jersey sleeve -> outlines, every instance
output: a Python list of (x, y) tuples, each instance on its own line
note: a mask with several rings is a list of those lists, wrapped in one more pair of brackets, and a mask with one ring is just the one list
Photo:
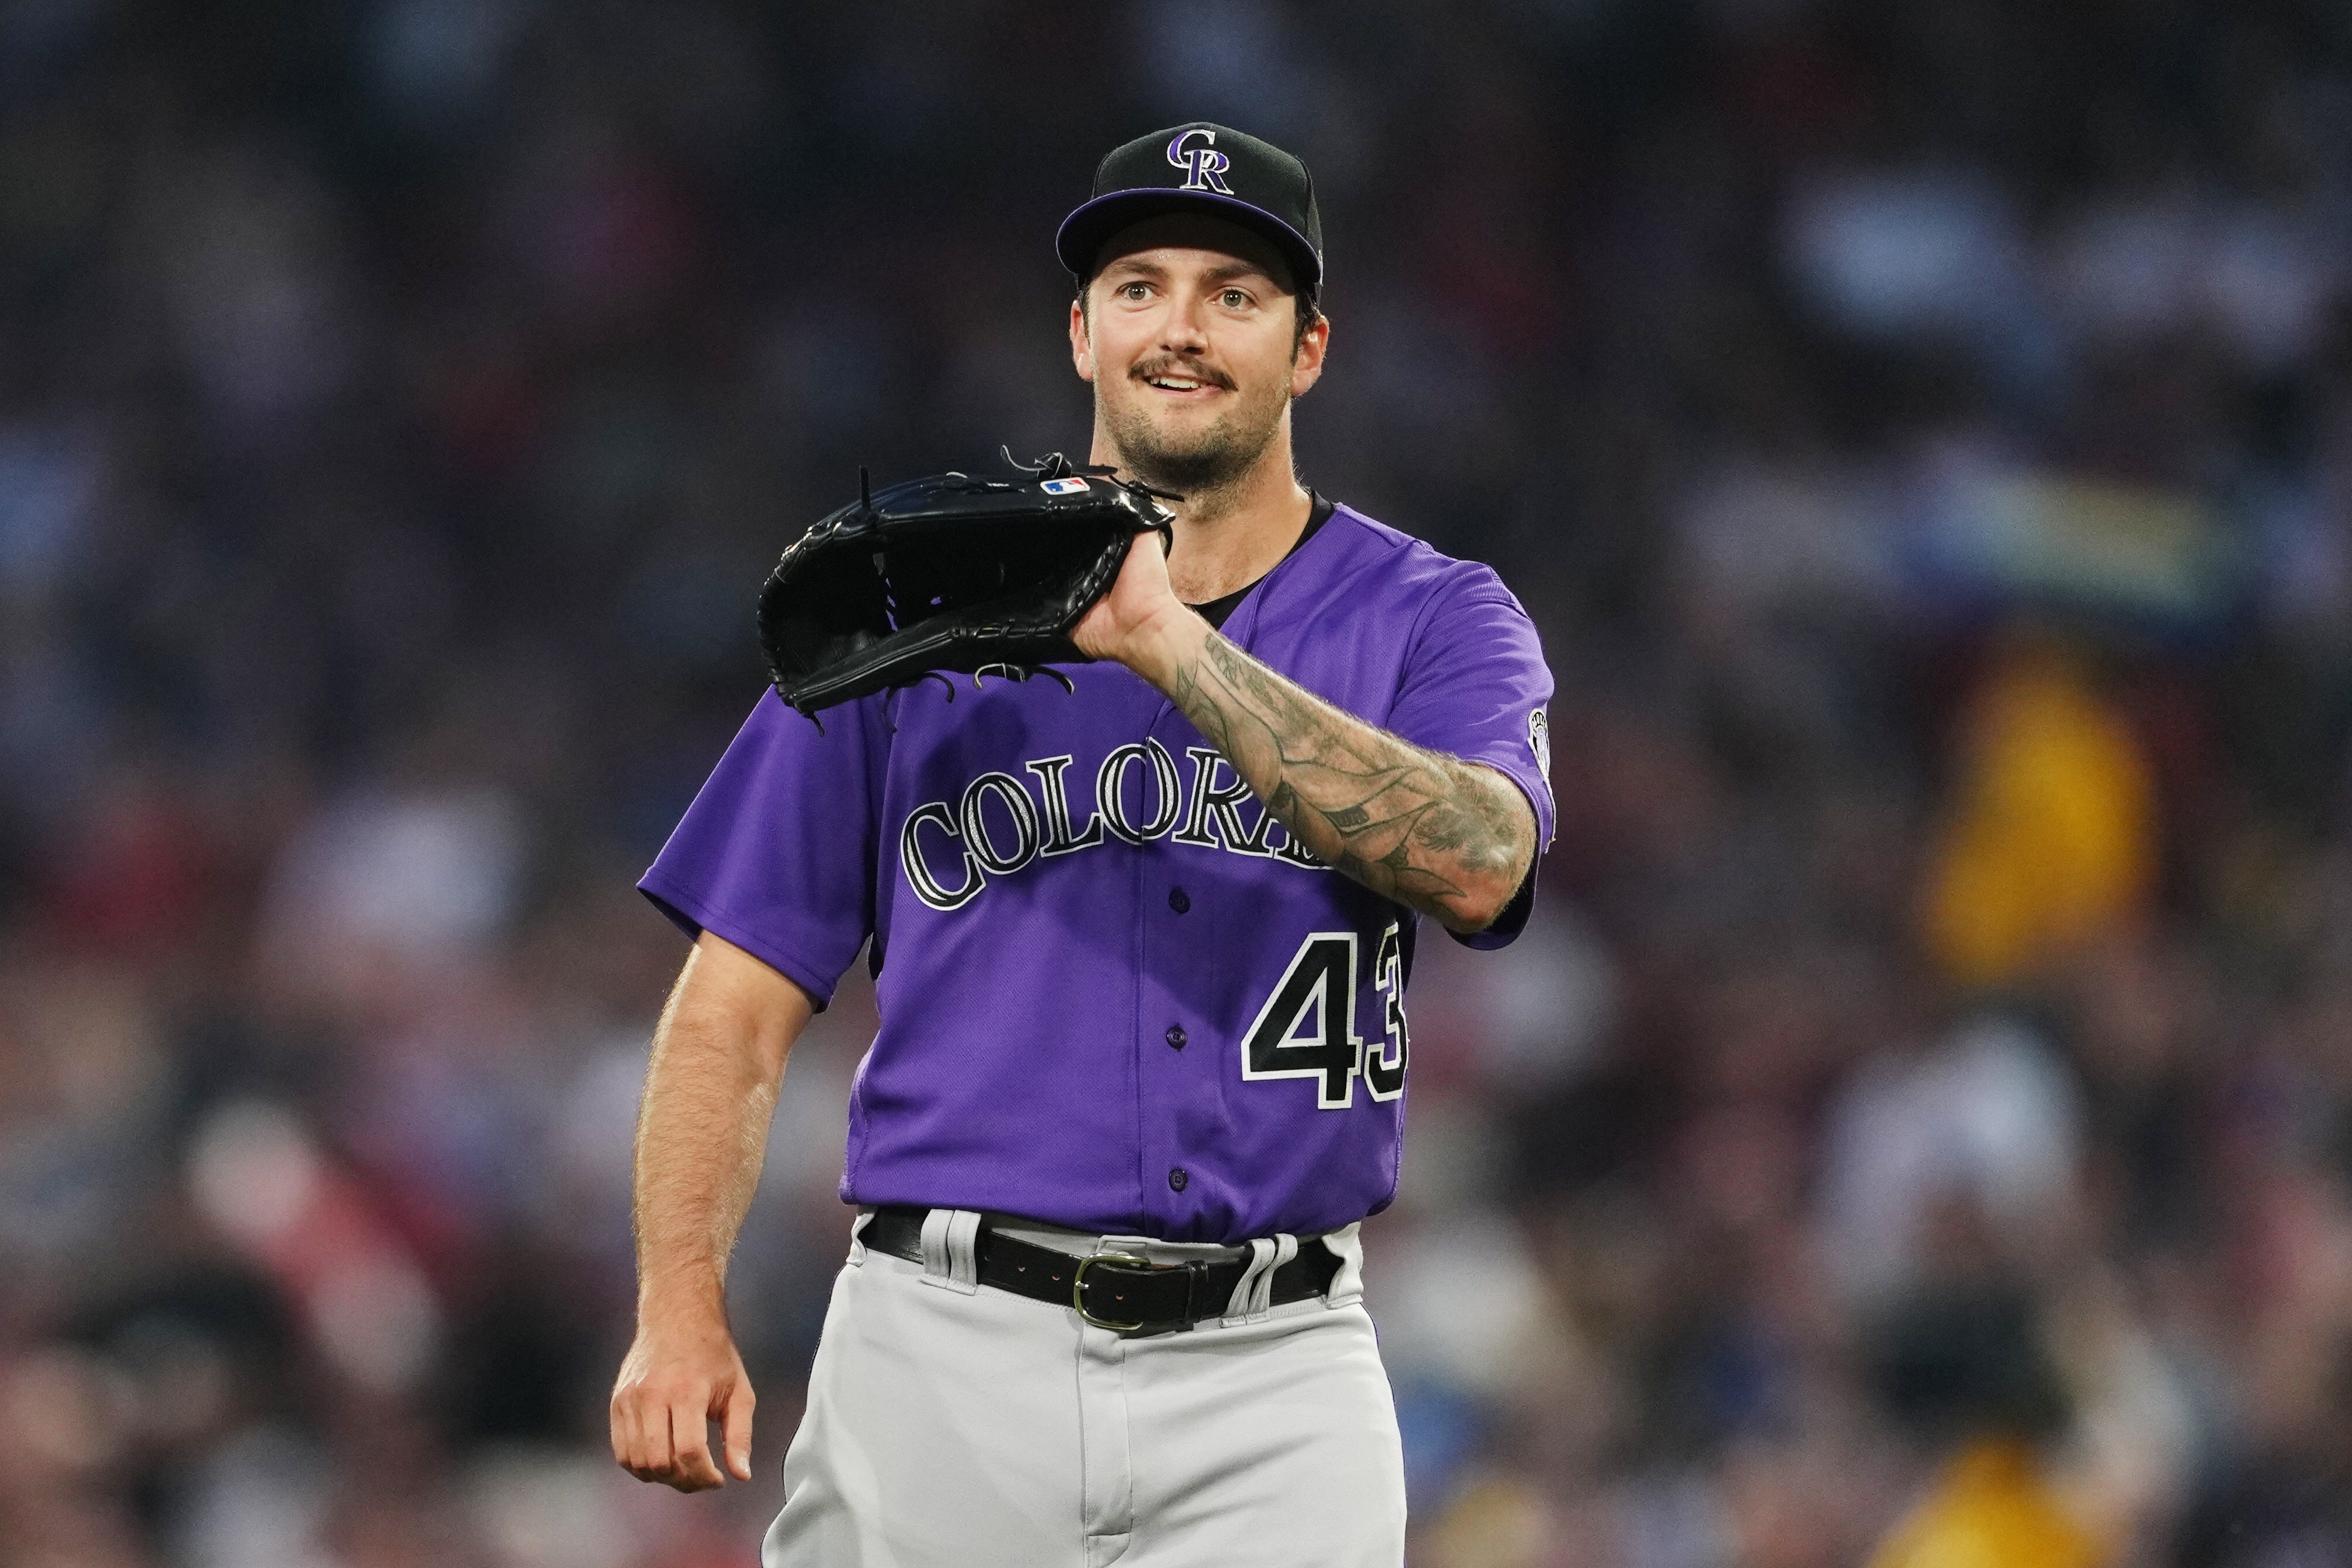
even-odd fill
[(758, 957), (800, 986), (821, 1010), (873, 928), (879, 793), (888, 742), (877, 698), (828, 710), (819, 724), (784, 706), (772, 690), (761, 700), (638, 886), (657, 907), (691, 937), (707, 930)]
[(1472, 948), (1496, 948), (1507, 944), (1523, 930), (1532, 906), (1538, 863), (1555, 831), (1555, 808), (1549, 778), (1549, 753), (1547, 708), (1554, 688), (1535, 626), (1520, 605), (1490, 568), (1464, 563), (1434, 594), (1419, 621), (1388, 729), (1412, 743), (1497, 769), (1519, 787), (1532, 808), (1538, 829), (1538, 853), (1522, 885), (1497, 921), (1481, 932), (1452, 935)]

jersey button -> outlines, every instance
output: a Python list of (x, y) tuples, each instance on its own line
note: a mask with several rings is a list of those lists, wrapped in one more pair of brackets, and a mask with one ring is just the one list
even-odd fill
[(1179, 1050), (1183, 1049), (1188, 1042), (1187, 1033), (1181, 1026), (1171, 1026), (1165, 1032), (1165, 1039), (1171, 1047)]
[(1181, 1167), (1171, 1168), (1168, 1178), (1171, 1190), (1181, 1193), (1189, 1184), (1189, 1173)]
[(1168, 897), (1170, 907), (1180, 915), (1188, 912), (1191, 906), (1189, 896), (1181, 887), (1171, 888)]

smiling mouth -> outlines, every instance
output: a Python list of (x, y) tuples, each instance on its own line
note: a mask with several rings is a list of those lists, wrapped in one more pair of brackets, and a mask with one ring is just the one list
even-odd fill
[(1186, 394), (1207, 391), (1227, 391), (1232, 389), (1223, 378), (1211, 375), (1191, 374), (1171, 371), (1155, 371), (1138, 374), (1137, 379), (1156, 389), (1171, 393)]

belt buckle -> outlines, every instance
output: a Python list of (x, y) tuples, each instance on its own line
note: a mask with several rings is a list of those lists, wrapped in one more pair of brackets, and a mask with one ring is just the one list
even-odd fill
[(1083, 1286), (1087, 1268), (1097, 1262), (1113, 1262), (1148, 1268), (1155, 1267), (1150, 1258), (1128, 1253), (1098, 1252), (1079, 1259), (1073, 1279), (1072, 1305), (1086, 1324), (1113, 1331), (1129, 1332), (1145, 1327), (1145, 1320), (1125, 1322), (1095, 1317), (1084, 1305)]

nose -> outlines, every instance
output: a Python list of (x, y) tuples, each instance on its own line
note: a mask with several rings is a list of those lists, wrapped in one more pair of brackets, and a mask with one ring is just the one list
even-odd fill
[(1162, 320), (1161, 346), (1164, 352), (1184, 354), (1198, 354), (1205, 352), (1208, 341), (1202, 316), (1207, 307), (1205, 298), (1188, 295), (1178, 300)]

